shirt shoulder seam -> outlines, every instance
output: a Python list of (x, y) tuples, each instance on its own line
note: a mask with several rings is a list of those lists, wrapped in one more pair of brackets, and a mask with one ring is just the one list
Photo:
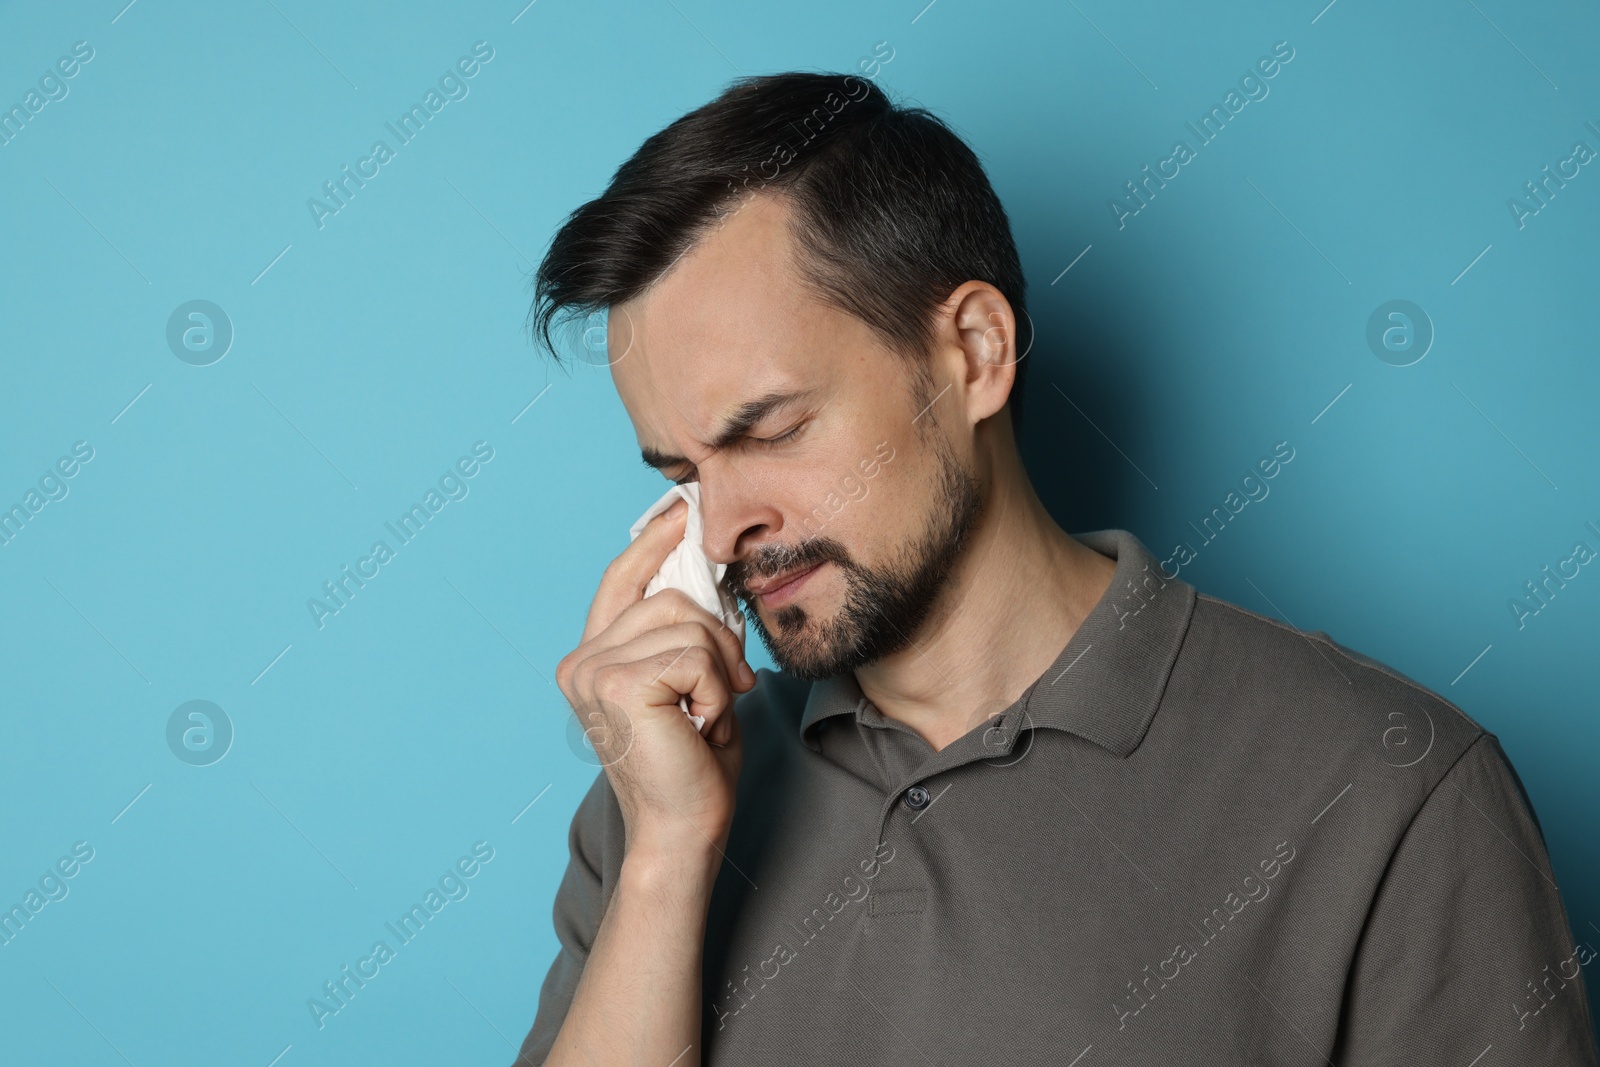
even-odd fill
[(1422, 796), (1415, 809), (1411, 811), (1402, 828), (1395, 835), (1382, 871), (1373, 884), (1373, 894), (1367, 905), (1367, 914), (1363, 919), (1361, 932), (1357, 939), (1358, 944), (1365, 941), (1372, 917), (1372, 910), (1376, 905), (1378, 897), (1387, 885), (1400, 852), (1422, 814), (1443, 785), (1463, 762), (1467, 755), (1491, 735), (1486, 731), (1480, 736), (1475, 738), (1462, 749)]
[(1380, 661), (1365, 662), (1353, 658), (1343, 649), (1326, 637), (1288, 625), (1282, 621), (1250, 610), (1226, 600), (1197, 591), (1197, 598), (1225, 607), (1235, 612), (1270, 624), (1284, 631), (1307, 639), (1339, 656), (1344, 662), (1354, 667), (1376, 672), (1390, 679), (1401, 683), (1434, 703), (1449, 709), (1465, 724), (1471, 727), (1475, 732), (1463, 748), (1463, 753), (1477, 743), (1489, 731), (1470, 717), (1464, 710), (1440, 694), (1425, 687)]

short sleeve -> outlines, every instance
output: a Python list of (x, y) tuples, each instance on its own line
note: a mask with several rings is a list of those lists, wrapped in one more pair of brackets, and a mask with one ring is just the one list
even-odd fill
[(1480, 736), (1437, 784), (1401, 838), (1375, 894), (1351, 966), (1332, 1061), (1365, 1067), (1490, 1064), (1596, 1067), (1597, 1053), (1582, 969), (1595, 955), (1593, 947), (1575, 942), (1535, 815), (1520, 781), (1493, 733)]
[(560, 946), (541, 986), (535, 1020), (523, 1042), (514, 1067), (536, 1067), (543, 1064), (564, 1021), (585, 966), (613, 887), (605, 880), (606, 856), (613, 843), (620, 845), (621, 815), (606, 773), (602, 769), (575, 812), (568, 833), (569, 861), (557, 891), (552, 911), (554, 929)]

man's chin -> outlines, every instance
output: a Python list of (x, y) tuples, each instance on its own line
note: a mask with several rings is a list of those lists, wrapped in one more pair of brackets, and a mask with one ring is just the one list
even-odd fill
[(769, 652), (782, 673), (803, 681), (816, 681), (831, 677), (844, 672), (836, 657), (830, 656), (819, 658), (808, 655), (804, 655), (797, 658), (788, 654), (779, 654), (780, 650), (774, 650), (769, 648)]
[(840, 673), (838, 666), (842, 661), (840, 648), (823, 647), (821, 634), (828, 626), (815, 613), (790, 605), (778, 610), (772, 618), (760, 613), (747, 614), (769, 655), (782, 672), (803, 680), (817, 680)]

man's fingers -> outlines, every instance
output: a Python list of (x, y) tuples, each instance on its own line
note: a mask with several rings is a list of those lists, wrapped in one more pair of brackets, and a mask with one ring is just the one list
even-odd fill
[(616, 650), (614, 654), (629, 660), (637, 660), (669, 650), (675, 653), (687, 647), (701, 647), (710, 652), (725, 683), (732, 690), (743, 690), (736, 660), (728, 661), (725, 647), (710, 637), (705, 626), (699, 620), (686, 622), (649, 629)]
[(738, 739), (738, 715), (730, 708), (729, 712), (707, 726), (705, 732), (708, 742), (716, 747), (723, 748)]
[(689, 714), (702, 716), (706, 719), (705, 730), (714, 730), (724, 713), (732, 707), (733, 698), (715, 654), (700, 644), (680, 648), (663, 650), (648, 658), (648, 662), (658, 666), (655, 682), (659, 696), (653, 703), (666, 704), (677, 710), (679, 694), (690, 697)]
[[(730, 684), (742, 692), (746, 687), (739, 664), (746, 662), (741, 640), (730, 627), (678, 590), (661, 590), (651, 596), (626, 607), (612, 623), (605, 635), (605, 641), (614, 647), (636, 640), (654, 630), (675, 631), (679, 625), (690, 623), (697, 625), (714, 640), (724, 659)], [(689, 644), (691, 640), (676, 640), (677, 645)]]
[[(669, 709), (680, 715), (679, 698), (684, 694), (690, 698), (689, 714), (705, 716), (707, 732), (714, 728), (723, 712), (732, 705), (733, 698), (715, 653), (703, 645), (695, 644), (678, 647), (666, 647), (638, 658), (617, 658), (594, 668), (592, 676), (592, 700), (584, 702), (625, 709), (624, 716), (637, 715), (642, 707)], [(631, 657), (634, 650), (630, 648), (623, 656)]]
[(641, 532), (606, 568), (587, 618), (583, 635), (584, 641), (605, 630), (625, 608), (643, 599), (643, 591), (672, 550), (682, 539), (686, 522), (687, 504), (680, 499), (664, 512), (652, 518)]

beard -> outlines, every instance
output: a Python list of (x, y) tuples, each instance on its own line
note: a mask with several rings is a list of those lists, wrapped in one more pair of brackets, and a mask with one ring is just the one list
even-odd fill
[[(804, 680), (818, 680), (855, 670), (905, 648), (929, 617), (984, 509), (981, 487), (942, 438), (928, 434), (939, 468), (919, 532), (896, 557), (881, 566), (866, 566), (852, 559), (843, 544), (831, 538), (812, 536), (793, 547), (774, 548), (729, 565), (723, 585), (744, 604), (746, 617), (781, 671)], [(827, 562), (837, 565), (845, 581), (844, 605), (833, 617), (821, 618), (792, 602), (773, 613), (771, 630), (762, 620), (754, 598), (744, 587), (751, 574), (770, 575)]]

